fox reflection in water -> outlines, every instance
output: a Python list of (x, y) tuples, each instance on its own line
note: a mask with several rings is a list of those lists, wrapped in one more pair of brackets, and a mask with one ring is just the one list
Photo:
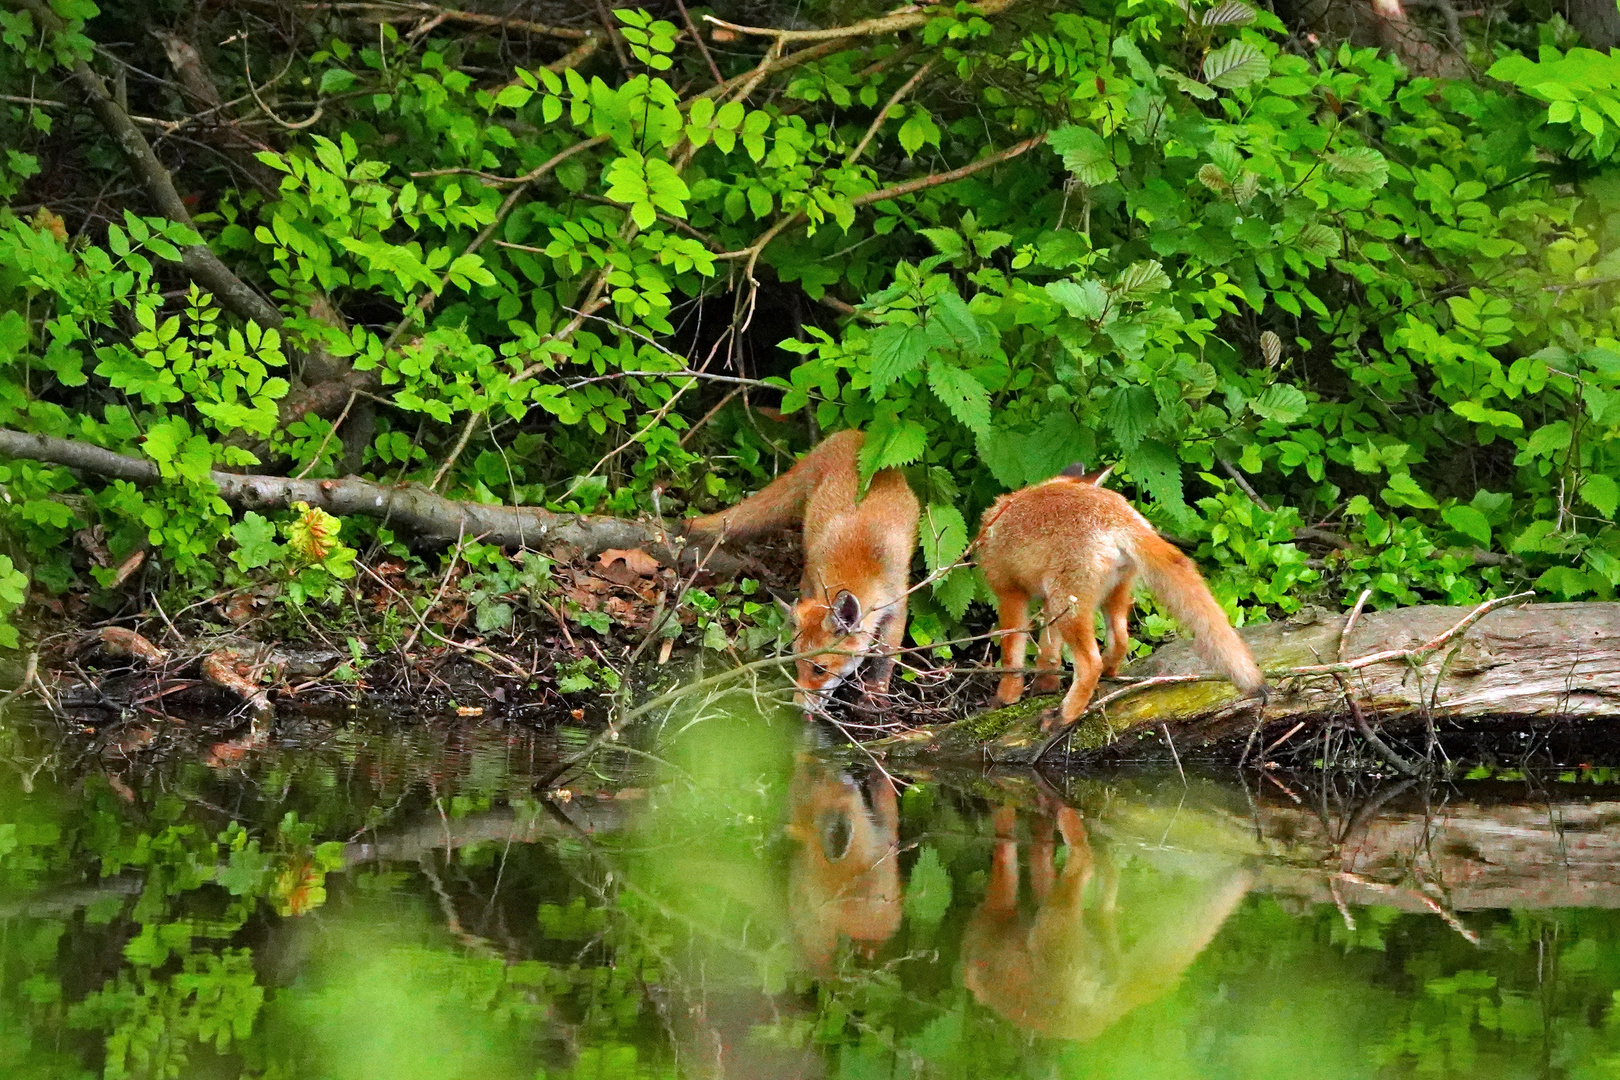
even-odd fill
[(900, 928), (902, 895), (898, 859), (898, 797), (890, 779), (879, 771), (868, 780), (869, 803), (858, 784), (842, 772), (802, 755), (796, 762), (790, 789), (790, 819), (786, 832), (795, 845), (789, 873), (789, 908), (794, 930), (809, 970), (816, 975), (831, 975), (840, 938), (848, 938), (868, 953), (874, 953)]
[[(1118, 906), (1120, 874), (1106, 850), (1093, 850), (1081, 813), (1067, 806), (1039, 814), (1032, 823), (1028, 857), (1030, 886), (1036, 906), (1032, 915), (1020, 910), (1015, 809), (1003, 805), (993, 818), (996, 836), (986, 896), (964, 933), (962, 951), (965, 983), (980, 1003), (1018, 1026), (1049, 1037), (1080, 1040), (1092, 1039), (1131, 1011), (1166, 993), (1206, 946), (1249, 889), (1253, 877), (1246, 869), (1230, 865), (1211, 877), (1183, 877), (1192, 889), (1171, 889), (1159, 898), (1170, 903), (1142, 904), (1144, 919), (1133, 921), (1130, 948), (1122, 950)], [(1060, 872), (1054, 870), (1054, 816), (1056, 829), (1068, 847), (1067, 861)], [(1093, 912), (1085, 907), (1087, 889), (1095, 877), (1098, 885)]]

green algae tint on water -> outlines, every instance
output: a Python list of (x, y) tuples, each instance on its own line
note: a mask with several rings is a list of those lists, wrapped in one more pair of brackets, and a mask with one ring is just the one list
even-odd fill
[(806, 752), (803, 728), (754, 718), (709, 719), (619, 777), (596, 776), (553, 801), (532, 794), (556, 751), (526, 735), (420, 728), (393, 734), (347, 728), (273, 745), (232, 766), (217, 748), (146, 763), (70, 754), (15, 727), (0, 729), (0, 1077), (528, 1080), (570, 1077), (1520, 1077), (1620, 1076), (1620, 794), (1602, 771), (1433, 786), (1323, 787), (1315, 777), (1204, 776), (1118, 775), (1051, 786), (1032, 776), (896, 776), (830, 765)]

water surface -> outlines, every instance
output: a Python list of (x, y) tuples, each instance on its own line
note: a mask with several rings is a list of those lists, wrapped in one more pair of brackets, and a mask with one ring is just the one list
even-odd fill
[(1441, 786), (1329, 783), (1303, 776), (1136, 774), (1047, 782), (1032, 775), (932, 776), (828, 764), (807, 752), (801, 725), (712, 717), (657, 752), (575, 780), (555, 799), (532, 790), (558, 753), (554, 743), (519, 731), (342, 725), (250, 750), (73, 748), (14, 720), (0, 728), (0, 1076), (492, 1080), (574, 1077), (1594, 1077), (1620, 1074), (1620, 795), (1608, 770), (1505, 776)]

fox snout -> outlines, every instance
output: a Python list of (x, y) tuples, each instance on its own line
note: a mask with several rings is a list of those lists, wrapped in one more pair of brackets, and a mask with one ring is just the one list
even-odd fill
[(844, 640), (812, 644), (801, 641), (799, 651), (809, 651), (815, 648), (827, 648), (826, 653), (797, 661), (795, 705), (808, 711), (816, 711), (846, 678), (854, 673), (870, 644), (859, 641), (852, 637)]

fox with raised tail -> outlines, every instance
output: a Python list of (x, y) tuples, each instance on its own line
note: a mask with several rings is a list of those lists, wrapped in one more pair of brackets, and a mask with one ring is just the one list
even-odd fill
[(917, 541), (919, 503), (898, 469), (879, 469), (859, 500), (859, 455), (864, 443), (863, 433), (851, 430), (829, 436), (770, 485), (726, 511), (689, 520), (686, 534), (700, 540), (744, 540), (765, 535), (802, 519), (805, 560), (800, 597), (792, 612), (795, 628), (794, 652), (824, 653), (797, 661), (797, 703), (808, 711), (818, 706), (869, 657), (874, 659), (863, 685), (867, 698), (886, 693), (894, 662), (891, 651), (901, 644), (906, 625), (909, 570)]
[[(1167, 541), (1120, 495), (1097, 485), (1102, 474), (1086, 474), (1078, 464), (1056, 477), (997, 499), (983, 516), (975, 560), (997, 598), (1004, 673), (995, 696), (1002, 705), (1020, 700), (1032, 600), (1043, 603), (1045, 624), (1037, 657), (1040, 669), (1060, 669), (1064, 643), (1073, 653), (1075, 676), (1057, 716), (1042, 721), (1046, 731), (1073, 723), (1087, 707), (1100, 675), (1115, 673), (1126, 652), (1133, 583), (1138, 574), (1177, 619), (1193, 631), (1195, 647), (1206, 660), (1248, 695), (1265, 690), (1265, 680), (1246, 645), (1232, 627), (1191, 560)], [(1107, 630), (1107, 649), (1099, 655), (1093, 613), (1101, 606)], [(1061, 683), (1059, 675), (1040, 675), (1035, 684), (1037, 692), (1054, 692)]]

